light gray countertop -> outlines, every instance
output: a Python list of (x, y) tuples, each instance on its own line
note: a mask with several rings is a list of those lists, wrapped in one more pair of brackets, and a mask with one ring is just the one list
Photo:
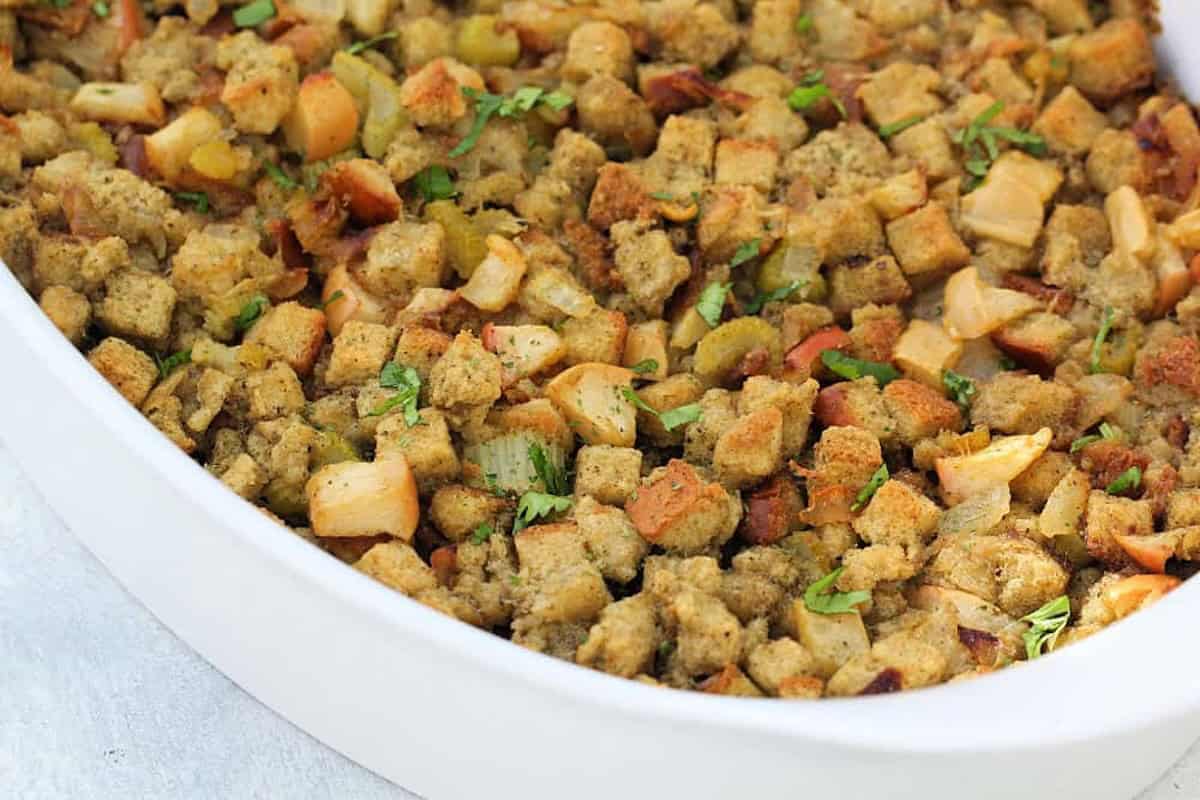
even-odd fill
[[(9, 452), (0, 445), (0, 782), (4, 795), (29, 800), (76, 798), (99, 800), (135, 798), (337, 798), (406, 800), (414, 797), (335, 753), (271, 712), (202, 660), (139, 605), (73, 537), (24, 476)], [(1139, 800), (1193, 800), (1200, 796), (1200, 743)]]

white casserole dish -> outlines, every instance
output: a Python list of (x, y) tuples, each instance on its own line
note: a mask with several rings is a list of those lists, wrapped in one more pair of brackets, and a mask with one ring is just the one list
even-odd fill
[[(803, 795), (896, 800), (950, 798), (1129, 798), (1163, 772), (1200, 734), (1200, 638), (1193, 634), (1200, 609), (1200, 580), (1187, 582), (1155, 606), (1048, 658), (982, 679), (913, 692), (859, 699), (792, 702), (724, 698), (649, 688), (534, 654), (439, 614), (385, 588), (286, 532), (228, 491), (166, 440), (87, 365), (0, 263), (0, 359), (11, 378), (0, 398), (0, 434), (65, 521), (118, 579), (174, 632), (246, 690), (303, 729), (361, 764), (432, 800), (481, 797), (572, 798), (654, 797), (788, 799)], [(1200, 7), (1177, 0), (1165, 4), (1164, 24), (1181, 48), (1167, 57), (1200, 97), (1200, 53), (1182, 41), (1200, 20)]]

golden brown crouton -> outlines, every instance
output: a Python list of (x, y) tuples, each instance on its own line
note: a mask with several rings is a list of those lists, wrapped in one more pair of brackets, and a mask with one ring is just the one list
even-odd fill
[(88, 353), (88, 361), (127, 401), (136, 406), (140, 406), (152, 388), (158, 376), (158, 370), (150, 357), (124, 340), (113, 337), (107, 337)]
[(561, 72), (562, 78), (581, 85), (593, 75), (605, 74), (629, 83), (633, 78), (634, 54), (630, 38), (624, 29), (608, 21), (592, 21), (584, 23), (573, 30), (569, 38)]
[(435, 363), (430, 373), (430, 402), (447, 413), (448, 420), (460, 423), (477, 414), (478, 409), (485, 411), (501, 395), (501, 366), (498, 358), (484, 349), (478, 339), (466, 331), (461, 331), (442, 357)]
[(825, 429), (814, 449), (814, 466), (808, 478), (808, 494), (811, 507), (814, 497), (821, 498), (828, 496), (835, 487), (844, 490), (843, 494), (851, 497), (865, 485), (883, 462), (882, 453), (878, 438), (871, 432), (857, 427), (833, 426)]
[(112, 276), (106, 282), (106, 295), (98, 304), (96, 310), (97, 319), (109, 332), (128, 338), (136, 339), (159, 345), (164, 344), (169, 334), (176, 301), (176, 292), (167, 280), (156, 274), (127, 269)]
[(829, 274), (829, 307), (837, 315), (846, 316), (853, 310), (869, 303), (884, 304), (896, 304), (907, 300), (913, 291), (896, 261), (891, 255), (883, 255), (863, 264), (844, 264), (833, 267)]
[(765, 200), (760, 193), (750, 186), (717, 184), (704, 189), (700, 203), (702, 211), (697, 224), (696, 236), (698, 245), (708, 264), (731, 260), (739, 249), (757, 240), (761, 252), (763, 241), (772, 239), (770, 232), (764, 225), (766, 218)]
[(359, 384), (376, 379), (393, 351), (395, 339), (394, 332), (389, 326), (352, 320), (347, 322), (333, 342), (333, 350), (325, 376), (325, 383), (332, 387)]
[(875, 185), (890, 173), (892, 160), (887, 148), (873, 132), (860, 123), (845, 123), (834, 129), (822, 131), (806, 144), (790, 153), (784, 160), (784, 173), (788, 178), (801, 177), (806, 179), (819, 196), (850, 196), (859, 195)]
[(623, 506), (638, 486), (643, 455), (640, 450), (606, 445), (589, 445), (581, 448), (577, 455), (575, 465), (575, 493), (579, 496), (591, 496), (601, 503)]
[(286, 362), (275, 361), (266, 370), (258, 370), (247, 375), (245, 379), (245, 393), (247, 397), (247, 417), (253, 421), (262, 421), (301, 412), (305, 405), (305, 397), (299, 379), (296, 374)]
[(868, 377), (852, 381), (842, 381), (823, 388), (818, 395), (814, 407), (814, 414), (821, 423), (828, 426), (850, 426), (867, 430), (884, 442), (889, 444), (895, 439), (895, 423), (890, 415), (874, 378)]
[(1078, 339), (1077, 330), (1072, 323), (1058, 314), (1043, 312), (1035, 312), (1004, 326), (992, 334), (992, 341), (1017, 364), (1043, 374), (1049, 373), (1065, 358), (1068, 348)]
[(1069, 51), (1071, 68), (1070, 81), (1086, 95), (1100, 101), (1112, 100), (1127, 92), (1146, 86), (1153, 78), (1155, 67), (1154, 56), (1149, 37), (1141, 22), (1133, 18), (1112, 19), (1096, 30), (1081, 35), (1072, 41)]
[(420, 410), (420, 422), (410, 428), (402, 412), (393, 411), (386, 415), (378, 425), (376, 431), (376, 458), (395, 453), (402, 454), (407, 460), (415, 476), (420, 494), (428, 494), (441, 485), (458, 478), (461, 471), (460, 461), (449, 434), (446, 419), (440, 411), (428, 408)]
[(1099, 193), (1108, 194), (1126, 184), (1140, 190), (1145, 187), (1150, 178), (1150, 168), (1136, 137), (1130, 130), (1104, 129), (1094, 140), (1086, 161), (1086, 173), (1091, 184)]
[(612, 239), (617, 246), (614, 255), (615, 266), (636, 303), (649, 315), (660, 316), (666, 299), (691, 275), (691, 267), (687, 258), (675, 252), (666, 233), (635, 222), (623, 221), (612, 226)]
[(934, 201), (907, 215), (894, 220), (886, 226), (888, 242), (905, 274), (916, 284), (923, 285), (953, 270), (966, 265), (970, 259), (970, 252), (956, 233), (944, 206)]
[(413, 121), (423, 127), (448, 127), (467, 113), (467, 102), (461, 91), (462, 86), (481, 91), (485, 88), (477, 72), (449, 58), (436, 58), (406, 78), (400, 88), (400, 101)]
[(1112, 496), (1101, 490), (1093, 490), (1088, 497), (1086, 517), (1085, 540), (1089, 554), (1101, 561), (1110, 569), (1120, 569), (1129, 563), (1128, 556), (1113, 537), (1117, 535), (1128, 536), (1142, 536), (1152, 534), (1154, 530), (1152, 507), (1148, 501)]
[(715, 596), (690, 588), (685, 588), (670, 598), (666, 611), (675, 628), (677, 648), (674, 654), (680, 669), (689, 675), (705, 674), (720, 670), (724, 665), (740, 661), (743, 643), (743, 631), (737, 618)]
[(1069, 84), (1047, 105), (1032, 126), (1032, 130), (1043, 137), (1052, 152), (1074, 155), (1082, 155), (1090, 149), (1092, 144), (1108, 125), (1106, 117), (1095, 109), (1081, 93)]
[(815, 665), (811, 654), (794, 639), (783, 637), (758, 646), (748, 653), (746, 663), (751, 678), (769, 694), (776, 696), (787, 696), (786, 686), (797, 678), (807, 677), (811, 678), (815, 677)]
[[(687, 461), (698, 464), (710, 464), (716, 443), (725, 430), (734, 423), (737, 417), (736, 400), (731, 393), (723, 389), (710, 389), (703, 394), (699, 401), (701, 406), (701, 415), (699, 420), (687, 426), (684, 438), (685, 444), (684, 453)], [(648, 390), (642, 390), (643, 396)]]
[(517, 588), (517, 597), (520, 614), (541, 622), (555, 623), (574, 622), (592, 622), (612, 600), (599, 569), (589, 561), (581, 536), (573, 523), (557, 523), (526, 528), (514, 537), (520, 565), (520, 582)]
[(860, 615), (856, 612), (840, 614), (820, 614), (809, 610), (801, 598), (792, 602), (784, 617), (784, 626), (795, 640), (800, 642), (812, 657), (813, 671), (820, 677), (830, 676), (857, 654), (866, 652), (871, 646)]
[(902, 481), (891, 479), (878, 488), (864, 511), (852, 523), (855, 532), (866, 542), (879, 545), (899, 545), (911, 553), (930, 538), (936, 530), (941, 511), (935, 503)]
[(588, 222), (593, 226), (605, 231), (619, 221), (649, 218), (653, 212), (653, 205), (641, 179), (633, 169), (627, 165), (618, 163), (608, 163), (599, 168), (587, 211)]
[(737, 26), (725, 18), (717, 7), (710, 3), (699, 3), (694, 0), (666, 0), (648, 9), (647, 22), (649, 31), (662, 44), (662, 58), (668, 61), (687, 62), (703, 69), (714, 66), (738, 45), (741, 37)]
[(566, 349), (565, 362), (569, 365), (593, 362), (621, 364), (624, 351), (628, 326), (625, 315), (619, 311), (595, 308), (589, 315), (569, 318), (561, 325), (561, 334)]
[(971, 422), (986, 425), (994, 430), (1010, 434), (1031, 434), (1043, 427), (1050, 427), (1059, 439), (1065, 437), (1068, 442), (1073, 436), (1073, 427), (1078, 395), (1069, 387), (1054, 381), (1046, 381), (1034, 375), (1025, 376), (1003, 371), (991, 380), (978, 385), (978, 394), (971, 407)]
[(741, 414), (749, 414), (769, 406), (777, 407), (783, 414), (783, 451), (785, 455), (796, 455), (803, 449), (808, 437), (813, 407), (819, 387), (815, 380), (810, 379), (799, 385), (781, 381), (765, 376), (752, 376), (744, 382), (738, 405)]
[(607, 606), (600, 615), (600, 620), (590, 629), (587, 639), (578, 649), (575, 662), (612, 674), (630, 678), (652, 669), (654, 656), (662, 635), (659, 629), (653, 601), (647, 594), (638, 594)]
[(575, 505), (574, 515), (575, 521), (587, 552), (606, 579), (626, 583), (634, 579), (639, 572), (642, 560), (649, 551), (649, 544), (641, 538), (626, 513), (620, 508), (599, 503), (590, 496), (582, 496)]
[(441, 287), (445, 272), (446, 256), (446, 236), (443, 227), (437, 223), (422, 223), (399, 221), (385, 226), (376, 233), (368, 247), (366, 260), (356, 268), (355, 275), (368, 288), (384, 296), (393, 296), (405, 301), (417, 287)]
[(875, 73), (861, 87), (858, 94), (868, 115), (878, 128), (918, 117), (923, 118), (938, 113), (943, 107), (943, 103), (935, 93), (941, 82), (941, 75), (932, 67), (902, 61), (894, 63)]
[(954, 176), (959, 170), (959, 165), (954, 148), (942, 122), (936, 119), (928, 119), (900, 132), (889, 139), (889, 143), (897, 154), (907, 156), (922, 166), (931, 181), (936, 181)]
[(615, 145), (623, 144), (630, 148), (635, 155), (645, 155), (654, 145), (657, 129), (653, 115), (644, 100), (619, 79), (605, 74), (596, 74), (581, 86), (576, 97), (576, 103), (580, 129), (592, 135), (603, 143)]
[(452, 542), (463, 542), (473, 535), (481, 525), (490, 525), (498, 529), (497, 520), (508, 507), (508, 503), (504, 498), (484, 490), (457, 484), (450, 484), (438, 488), (433, 494), (428, 507), (430, 518), (440, 533)]
[(87, 297), (65, 286), (50, 286), (42, 292), (39, 302), (40, 308), (60, 331), (77, 347), (82, 341), (91, 318), (91, 306)]
[(649, 542), (677, 552), (698, 552), (729, 539), (736, 527), (740, 514), (740, 504), (716, 483), (705, 483), (696, 470), (684, 461), (672, 459), (660, 475), (638, 489), (626, 503), (625, 508), (641, 536)]
[(1017, 617), (1024, 616), (1063, 593), (1069, 578), (1068, 574), (1053, 557), (1032, 541), (1020, 537), (968, 535), (947, 542), (925, 570), (933, 583), (960, 589), (997, 604), (1006, 612)]
[(1166, 525), (1167, 530), (1188, 526), (1200, 525), (1200, 489), (1181, 489), (1172, 494), (1168, 503)]
[(285, 46), (267, 44), (260, 39), (254, 31), (247, 30), (221, 40), (217, 46), (216, 65), (227, 72), (220, 100), (233, 114), (235, 127), (244, 132), (266, 134), (273, 132), (291, 109), (298, 90), (298, 67), (293, 51)]
[(765, 406), (742, 417), (727, 429), (717, 441), (713, 456), (713, 466), (721, 483), (732, 488), (743, 488), (759, 482), (776, 471), (782, 463), (783, 413), (775, 406)]
[(942, 430), (958, 431), (963, 423), (958, 406), (927, 385), (906, 379), (899, 379), (889, 383), (883, 390), (884, 405), (895, 424), (896, 435), (903, 444), (911, 447), (919, 440), (936, 436)]
[(761, 192), (769, 193), (774, 186), (780, 158), (777, 146), (770, 142), (759, 140), (723, 139), (717, 144), (715, 160), (715, 182), (719, 184), (737, 184), (751, 186)]
[(305, 307), (296, 302), (287, 302), (270, 308), (254, 325), (244, 338), (245, 343), (261, 345), (286, 362), (297, 374), (304, 376), (310, 372), (325, 341), (326, 322), (325, 315), (321, 310)]
[(1069, 455), (1058, 451), (1048, 450), (1023, 472), (1011, 481), (1010, 486), (1013, 498), (1028, 505), (1035, 510), (1040, 510), (1045, 504), (1048, 498), (1061, 481), (1074, 467)]

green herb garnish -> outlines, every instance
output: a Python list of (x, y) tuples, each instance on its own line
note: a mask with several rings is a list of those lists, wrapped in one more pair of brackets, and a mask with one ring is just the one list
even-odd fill
[(745, 305), (744, 310), (747, 315), (757, 314), (767, 303), (784, 301), (807, 284), (807, 280), (795, 280), (784, 286), (766, 293), (760, 293)]
[(275, 17), (276, 9), (272, 0), (251, 0), (253, 1), (236, 9), (233, 13), (233, 21), (237, 27), (242, 28), (255, 27)]
[(388, 31), (363, 41), (355, 42), (344, 48), (344, 52), (351, 54), (356, 54), (361, 52), (385, 41), (397, 38), (400, 32), (396, 31)]
[(485, 522), (476, 527), (470, 538), (471, 543), (478, 545), (484, 544), (494, 532), (493, 526)]
[(730, 261), (730, 267), (736, 267), (756, 257), (759, 253), (759, 249), (761, 242), (761, 238), (755, 238), (739, 245)]
[(698, 403), (693, 403), (669, 410), (658, 414), (660, 422), (667, 431), (671, 431), (683, 425), (698, 421), (702, 416), (702, 406)]
[(513, 531), (514, 534), (528, 526), (540, 517), (548, 517), (556, 513), (564, 512), (571, 507), (571, 498), (543, 493), (530, 491), (523, 494), (519, 499)]
[(202, 192), (178, 192), (173, 195), (179, 201), (185, 203), (191, 203), (197, 213), (204, 214), (208, 213), (210, 209), (209, 199), (206, 193)]
[(483, 92), (469, 87), (462, 87), (461, 92), (474, 106), (475, 118), (467, 134), (449, 154), (452, 159), (467, 153), (475, 146), (483, 129), (492, 116), (511, 117), (530, 111), (539, 103), (555, 110), (565, 109), (573, 103), (573, 98), (564, 92), (557, 90), (549, 92), (539, 87), (521, 87), (510, 97)]
[(808, 35), (813, 29), (814, 23), (811, 15), (807, 14), (803, 14), (798, 16), (795, 23), (795, 28), (796, 32), (802, 35)]
[(720, 322), (721, 316), (726, 300), (728, 292), (732, 285), (719, 282), (715, 282), (707, 285), (702, 292), (696, 305), (696, 310), (709, 326), (715, 328)]
[(877, 491), (890, 477), (886, 462), (875, 471), (870, 479), (857, 494), (854, 502), (851, 506), (851, 511), (857, 511), (863, 509)]
[(642, 360), (630, 367), (631, 371), (638, 374), (647, 374), (656, 372), (659, 368), (659, 364), (657, 360), (651, 358)]
[(1007, 126), (993, 126), (989, 124), (1004, 110), (1005, 101), (997, 100), (970, 122), (966, 128), (956, 132), (952, 137), (954, 142), (960, 145), (966, 154), (965, 168), (970, 176), (966, 186), (968, 192), (977, 187), (986, 175), (991, 165), (999, 156), (998, 140), (1004, 140), (1034, 156), (1045, 155), (1046, 147), (1044, 139), (1039, 135)]
[(397, 389), (398, 393), (368, 413), (368, 416), (380, 416), (397, 407), (403, 407), (405, 425), (410, 428), (420, 424), (420, 417), (418, 409), (418, 399), (421, 382), (420, 376), (412, 367), (402, 366), (394, 362), (387, 362), (381, 371), (379, 378), (379, 384), (382, 388)]
[(944, 387), (963, 412), (968, 413), (971, 405), (971, 401), (977, 390), (973, 381), (969, 378), (949, 370), (944, 370), (942, 378)]
[(346, 296), (343, 290), (338, 289), (326, 300), (320, 304), (319, 309), (324, 310), (335, 302), (342, 299)]
[(164, 358), (159, 358), (156, 354), (155, 361), (159, 373), (160, 379), (166, 379), (176, 368), (191, 362), (191, 348), (185, 350), (179, 351)]
[(285, 173), (278, 165), (270, 162), (264, 162), (263, 166), (269, 177), (280, 187), (287, 190), (292, 190), (299, 188), (299, 184)]
[(858, 613), (855, 606), (870, 600), (872, 594), (868, 591), (855, 591), (849, 592), (829, 591), (843, 572), (845, 567), (840, 567), (811, 584), (805, 591), (804, 600), (806, 607), (813, 612), (823, 614)]
[(922, 115), (914, 115), (889, 124), (881, 126), (878, 131), (878, 134), (881, 138), (886, 139), (922, 122), (926, 118)]
[(1092, 434), (1080, 437), (1072, 442), (1069, 449), (1070, 453), (1075, 453), (1098, 441), (1105, 440), (1115, 440), (1117, 437), (1117, 433), (1106, 421), (1100, 424), (1098, 434)]
[(676, 198), (671, 193), (659, 191), (660, 192), (652, 192), (649, 196), (653, 199), (661, 201), (673, 202)]
[(103, 0), (95, 0), (92, 5), (92, 9), (94, 13), (98, 18), (105, 19), (110, 15), (111, 11), (109, 4)]
[(234, 320), (235, 329), (240, 332), (245, 332), (259, 319), (269, 305), (268, 297), (261, 293), (256, 293), (245, 303)]
[(1116, 495), (1128, 491), (1136, 489), (1140, 485), (1142, 477), (1141, 469), (1136, 465), (1130, 467), (1114, 479), (1105, 489), (1106, 493), (1110, 495)]
[(1111, 331), (1113, 325), (1114, 311), (1111, 306), (1106, 306), (1103, 313), (1101, 324), (1092, 344), (1089, 361), (1089, 371), (1094, 374), (1104, 372), (1101, 362), (1103, 346)]
[(447, 169), (440, 165), (432, 165), (417, 173), (413, 178), (414, 184), (426, 202), (449, 199), (457, 194), (452, 180)]
[(1053, 647), (1059, 635), (1066, 626), (1070, 618), (1070, 601), (1065, 594), (1048, 602), (1033, 612), (1020, 619), (1031, 624), (1030, 628), (1022, 634), (1026, 649), (1027, 659), (1034, 659), (1044, 654), (1047, 647)]
[(527, 453), (536, 473), (537, 478), (541, 480), (544, 487), (549, 494), (562, 496), (568, 494), (569, 490), (567, 477), (565, 473), (557, 468), (550, 461), (542, 447), (537, 444), (530, 444)]
[(874, 377), (881, 388), (899, 377), (901, 373), (889, 364), (869, 361), (848, 356), (836, 350), (826, 349), (821, 352), (821, 362), (835, 374), (848, 380), (855, 380), (868, 376)]

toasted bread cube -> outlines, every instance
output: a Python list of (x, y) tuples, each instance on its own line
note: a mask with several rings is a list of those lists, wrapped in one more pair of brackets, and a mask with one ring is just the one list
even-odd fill
[(1060, 438), (1070, 435), (1077, 402), (1077, 393), (1066, 385), (1052, 381), (1045, 381), (1034, 375), (1023, 376), (1003, 371), (991, 380), (978, 385), (978, 393), (972, 405), (971, 418), (972, 423), (987, 425), (994, 431), (1012, 434), (1030, 434), (1048, 426)]
[[(237, 129), (246, 133), (270, 134), (275, 130), (297, 101), (298, 78), (299, 68), (292, 49), (281, 45), (267, 45), (252, 31), (242, 31), (234, 36), (226, 37), (219, 43), (217, 51), (217, 67), (227, 70), (220, 101), (231, 111)], [(357, 109), (350, 134), (352, 139), (357, 125)]]
[(574, 523), (558, 523), (528, 527), (513, 537), (520, 564), (521, 596), (522, 613), (538, 621), (551, 623), (591, 622), (612, 600), (599, 570), (589, 559), (582, 539)]
[(586, 316), (569, 318), (561, 325), (561, 333), (566, 350), (565, 357), (566, 363), (573, 365), (588, 362), (600, 362), (618, 365), (622, 363), (628, 328), (626, 317), (619, 311), (597, 308)]
[(782, 464), (783, 414), (779, 409), (772, 406), (766, 406), (741, 418), (726, 430), (718, 440), (714, 449), (713, 464), (718, 477), (724, 485), (734, 488), (742, 488), (759, 482), (776, 471)]
[[(711, 389), (704, 392), (698, 401), (701, 407), (701, 415), (699, 420), (687, 426), (684, 436), (684, 455), (689, 462), (697, 464), (711, 464), (712, 458), (716, 443), (725, 430), (734, 423), (737, 418), (736, 400), (733, 394), (723, 389)], [(697, 380), (694, 391), (703, 391)], [(646, 394), (647, 390), (643, 390), (642, 395)]]
[(162, 125), (165, 120), (165, 110), (157, 88), (152, 83), (86, 83), (79, 87), (70, 103), (70, 109), (84, 119), (106, 122), (153, 126)]
[(87, 297), (65, 286), (51, 286), (43, 291), (39, 303), (41, 309), (67, 339), (76, 345), (80, 344), (86, 332), (87, 326), (91, 319), (91, 306)]
[(1113, 536), (1146, 536), (1154, 533), (1153, 511), (1149, 501), (1112, 496), (1101, 490), (1093, 490), (1088, 497), (1084, 537), (1089, 554), (1101, 561), (1110, 569), (1120, 569), (1129, 563), (1128, 557)]
[(1200, 525), (1200, 489), (1189, 488), (1178, 490), (1172, 494), (1168, 502), (1166, 526), (1167, 530), (1189, 526)]
[(1046, 106), (1032, 127), (1033, 131), (1043, 137), (1052, 152), (1074, 155), (1086, 154), (1096, 139), (1108, 126), (1108, 119), (1093, 107), (1089, 101), (1073, 86), (1068, 85)]
[(158, 370), (153, 360), (146, 354), (124, 340), (114, 337), (107, 337), (88, 353), (88, 361), (127, 401), (136, 406), (140, 406), (158, 378)]
[[(638, 395), (645, 404), (657, 412), (662, 413), (699, 401), (704, 393), (703, 383), (692, 373), (677, 373), (657, 383), (645, 386), (638, 390)], [(639, 409), (637, 414), (639, 428), (643, 435), (659, 446), (677, 446), (697, 423), (691, 423), (667, 432), (658, 415)]]
[(244, 342), (260, 345), (288, 363), (298, 375), (305, 376), (311, 371), (325, 340), (326, 324), (325, 315), (321, 310), (305, 307), (294, 301), (271, 307), (255, 324), (245, 336)]
[(878, 128), (916, 117), (927, 117), (942, 111), (943, 103), (935, 92), (941, 84), (941, 77), (937, 70), (925, 64), (918, 65), (907, 61), (898, 61), (874, 73), (868, 81), (861, 86), (858, 93), (869, 116)]
[(744, 634), (739, 621), (716, 596), (688, 587), (669, 598), (668, 613), (676, 622), (677, 643), (676, 658), (679, 668), (690, 675), (711, 673), (723, 669), (739, 660), (742, 649)]
[(471, 408), (488, 407), (501, 396), (501, 376), (502, 368), (498, 358), (483, 348), (479, 340), (467, 331), (461, 331), (430, 370), (430, 403), (455, 415), (468, 412)]
[(1069, 455), (1058, 451), (1047, 450), (1037, 460), (1011, 481), (1010, 486), (1013, 498), (1028, 505), (1035, 510), (1041, 510), (1052, 493), (1066, 475), (1072, 471), (1074, 467)]
[(420, 223), (409, 221), (397, 221), (380, 228), (368, 247), (366, 261), (357, 268), (355, 275), (367, 288), (384, 296), (406, 296), (421, 287), (439, 287), (444, 277), (447, 260), (445, 231), (439, 223)]
[(929, 179), (936, 181), (954, 176), (960, 171), (959, 162), (949, 137), (941, 121), (936, 119), (928, 119), (900, 132), (890, 138), (889, 143), (896, 153), (910, 157), (921, 165)]
[(853, 657), (869, 650), (871, 644), (859, 613), (821, 614), (810, 611), (801, 598), (792, 602), (784, 618), (784, 625), (792, 636), (802, 644), (812, 657), (813, 669), (819, 676), (827, 678)]
[(902, 481), (891, 479), (876, 490), (865, 510), (852, 523), (854, 531), (866, 542), (877, 545), (899, 545), (909, 549), (917, 547), (927, 541), (936, 531), (941, 512), (937, 504)]
[(156, 274), (134, 270), (125, 270), (110, 276), (106, 283), (106, 296), (97, 304), (96, 315), (98, 320), (109, 332), (123, 337), (143, 340), (162, 345), (170, 334), (172, 320), (177, 298), (176, 291), (166, 279)]
[(638, 173), (626, 164), (609, 162), (599, 168), (588, 206), (587, 221), (596, 228), (606, 230), (618, 222), (652, 217), (653, 211), (653, 202)]
[(331, 72), (322, 72), (306, 76), (295, 97), (295, 105), (281, 123), (284, 135), (290, 147), (303, 153), (307, 162), (321, 161), (344, 150), (354, 142), (359, 124), (359, 113), (353, 97), (347, 89), (341, 85)]
[(930, 202), (920, 209), (890, 222), (887, 226), (888, 241), (905, 275), (918, 285), (924, 284), (967, 264), (970, 259), (970, 252), (956, 232), (944, 206), (937, 202)]
[(286, 362), (278, 361), (273, 363), (266, 369), (253, 372), (245, 377), (245, 390), (248, 400), (247, 416), (254, 421), (262, 421), (299, 413), (304, 409), (306, 400), (300, 381), (296, 374)]
[(813, 674), (815, 668), (811, 654), (794, 639), (784, 637), (767, 642), (756, 647), (747, 654), (746, 665), (751, 678), (769, 694), (775, 696), (790, 696), (786, 686), (800, 678), (817, 680)]
[(814, 415), (825, 426), (848, 426), (869, 431), (881, 441), (890, 444), (895, 438), (895, 426), (875, 380), (869, 377), (853, 381), (842, 381), (823, 388), (818, 394), (814, 406)]
[(828, 486), (845, 486), (856, 492), (866, 485), (883, 461), (882, 452), (878, 438), (871, 432), (857, 427), (833, 426), (825, 429), (814, 449), (814, 468), (808, 484), (810, 498)]
[(424, 495), (429, 493), (439, 486), (458, 478), (461, 472), (461, 464), (450, 437), (445, 417), (439, 410), (427, 408), (420, 411), (420, 423), (409, 428), (403, 413), (392, 412), (385, 416), (376, 428), (375, 442), (377, 458), (400, 454), (408, 461), (416, 480), (419, 492)]
[(928, 189), (925, 175), (921, 170), (914, 169), (891, 177), (870, 192), (868, 198), (871, 204), (883, 219), (888, 222), (910, 213), (924, 205), (928, 198)]
[(1154, 77), (1155, 60), (1149, 36), (1141, 22), (1134, 18), (1111, 19), (1096, 30), (1080, 35), (1072, 41), (1069, 49), (1070, 65), (1070, 82), (1086, 95), (1100, 101), (1114, 100), (1124, 94), (1148, 85)]
[(428, 399), (428, 383), (433, 366), (450, 347), (452, 340), (450, 336), (437, 330), (422, 327), (410, 326), (402, 329), (399, 335), (393, 359), (398, 363), (413, 368), (422, 380), (422, 398)]
[(651, 670), (656, 650), (661, 641), (654, 602), (648, 595), (640, 593), (607, 606), (601, 613), (599, 622), (590, 629), (586, 641), (578, 647), (576, 663), (630, 679)]
[(897, 304), (906, 300), (912, 295), (912, 289), (895, 259), (889, 255), (882, 255), (864, 264), (842, 264), (831, 268), (829, 279), (829, 306), (835, 314), (843, 317), (853, 310), (869, 303), (884, 304)]
[(575, 466), (575, 493), (579, 496), (591, 496), (601, 503), (612, 505), (623, 505), (636, 490), (639, 483), (643, 454), (639, 449), (604, 445), (586, 445), (578, 451)]
[(918, 319), (913, 319), (896, 344), (893, 355), (895, 361), (907, 375), (929, 386), (941, 387), (943, 373), (956, 365), (963, 352), (963, 344), (949, 336), (942, 326)]
[(816, 380), (810, 379), (799, 385), (778, 380), (765, 376), (752, 376), (744, 382), (738, 405), (739, 412), (744, 415), (771, 406), (778, 408), (783, 413), (783, 451), (785, 455), (792, 456), (802, 452), (807, 441), (814, 405), (819, 387)]
[(612, 239), (617, 246), (614, 255), (614, 264), (635, 302), (651, 316), (660, 316), (665, 302), (678, 286), (691, 275), (691, 266), (687, 258), (675, 252), (665, 232), (660, 230), (648, 230), (638, 223), (623, 221), (612, 225)]
[(722, 669), (696, 685), (697, 690), (705, 693), (739, 697), (764, 697), (763, 692), (742, 671), (736, 664), (729, 663)]
[(495, 528), (497, 519), (509, 506), (505, 499), (485, 490), (457, 484), (441, 486), (434, 492), (429, 505), (429, 514), (431, 520), (440, 533), (452, 542), (462, 542), (470, 538), (481, 525), (491, 525)]
[(894, 421), (897, 438), (904, 444), (911, 447), (922, 439), (935, 437), (942, 430), (959, 431), (962, 421), (958, 406), (927, 385), (906, 379), (899, 379), (889, 383), (883, 390), (883, 400), (889, 414)]
[(769, 193), (774, 186), (779, 166), (780, 157), (777, 146), (773, 142), (758, 140), (722, 139), (716, 147), (715, 182), (719, 184), (737, 184), (751, 186), (761, 192)]
[(335, 387), (359, 384), (376, 379), (393, 351), (395, 340), (394, 331), (386, 325), (361, 322), (352, 320), (346, 323), (333, 342), (333, 348), (325, 378), (326, 385)]
[(630, 327), (627, 333), (623, 357), (623, 365), (630, 368), (641, 365), (638, 375), (644, 380), (659, 381), (667, 378), (669, 367), (667, 344), (668, 330), (666, 320), (650, 320)]
[(1056, 314), (1045, 312), (1036, 312), (1009, 323), (992, 334), (992, 341), (1019, 365), (1043, 374), (1051, 371), (1066, 357), (1068, 349), (1078, 338), (1075, 326), (1068, 320)]
[(740, 514), (740, 503), (729, 496), (718, 483), (705, 483), (695, 469), (683, 461), (673, 458), (657, 478), (639, 488), (626, 503), (625, 508), (639, 533), (649, 543), (682, 553), (697, 552), (728, 540), (735, 530)]
[(585, 22), (574, 29), (569, 37), (561, 72), (563, 78), (574, 83), (582, 84), (595, 74), (605, 74), (627, 82), (633, 80), (635, 59), (631, 38), (624, 28), (605, 20)]
[(638, 575), (642, 560), (649, 551), (649, 545), (638, 534), (627, 514), (620, 508), (601, 504), (589, 496), (584, 496), (576, 503), (575, 520), (587, 551), (606, 579), (626, 584)]

